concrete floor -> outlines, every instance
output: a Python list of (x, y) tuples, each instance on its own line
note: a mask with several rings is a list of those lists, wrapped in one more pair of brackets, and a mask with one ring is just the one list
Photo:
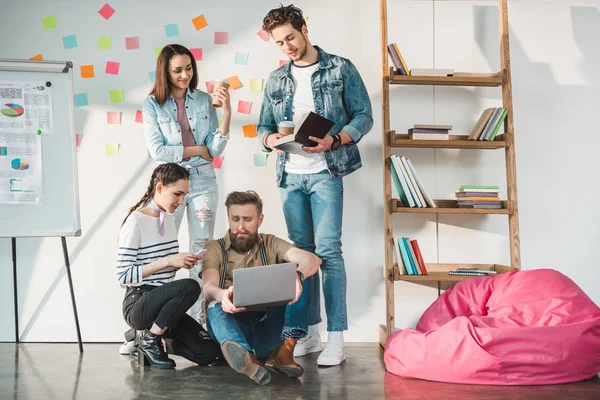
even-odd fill
[(338, 367), (317, 368), (315, 354), (297, 359), (305, 367), (305, 374), (299, 379), (289, 379), (276, 375), (268, 386), (257, 386), (244, 376), (236, 373), (224, 362), (208, 367), (200, 367), (176, 356), (177, 369), (164, 371), (138, 368), (137, 363), (128, 356), (118, 355), (118, 344), (84, 344), (84, 354), (80, 357), (77, 344), (28, 344), (0, 343), (0, 399), (170, 399), (362, 399), (500, 399), (600, 399), (600, 381), (599, 377), (586, 381), (567, 385), (511, 387), (448, 384), (400, 378), (385, 372), (379, 344), (347, 344), (347, 361)]

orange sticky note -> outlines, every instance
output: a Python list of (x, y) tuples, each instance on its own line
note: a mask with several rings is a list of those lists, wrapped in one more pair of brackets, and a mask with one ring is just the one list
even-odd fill
[(143, 123), (143, 118), (142, 110), (138, 110), (136, 111), (135, 122), (138, 123)]
[(76, 147), (80, 147), (82, 138), (82, 135), (80, 134), (76, 134)]
[(199, 30), (204, 28), (209, 25), (208, 24), (204, 15), (200, 15), (192, 19), (192, 22), (196, 30)]
[(221, 156), (217, 156), (219, 157), (214, 158), (212, 162), (214, 168), (217, 169), (221, 169), (223, 161), (223, 157)]
[(244, 137), (250, 138), (252, 137), (256, 137), (257, 135), (256, 125), (254, 124), (250, 124), (252, 125), (245, 125), (241, 128), (243, 128), (243, 133)]
[(212, 81), (207, 81), (206, 80), (205, 85), (206, 83), (207, 93), (212, 94), (214, 90), (214, 82)]
[(93, 64), (89, 65), (83, 65), (80, 67), (81, 73), (81, 77), (85, 79), (86, 78), (91, 78), (95, 77)]
[(261, 28), (257, 33), (258, 36), (265, 41), (265, 42), (269, 40), (270, 37), (268, 33)]
[(251, 112), (252, 102), (251, 102), (240, 100), (238, 104), (238, 109), (236, 110), (240, 113), (246, 114), (250, 114)]
[(107, 123), (110, 124), (120, 124), (121, 122), (121, 113), (117, 111), (108, 111), (107, 114)]
[(42, 53), (38, 54), (28, 59), (31, 60), (37, 60), (42, 61), (44, 60), (42, 54), (40, 54)]
[(242, 87), (242, 84), (240, 80), (237, 75), (234, 76), (228, 77), (227, 80), (229, 82), (231, 91), (232, 90), (234, 90), (238, 89)]

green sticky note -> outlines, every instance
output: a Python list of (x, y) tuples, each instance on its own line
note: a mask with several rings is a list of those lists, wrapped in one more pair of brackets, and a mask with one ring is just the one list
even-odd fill
[(110, 90), (110, 102), (113, 103), (120, 103), (124, 102), (124, 91), (121, 89), (117, 90)]
[(254, 160), (253, 162), (255, 167), (265, 167), (267, 164), (267, 160), (268, 154), (264, 153), (260, 153), (262, 154), (254, 154)]
[(253, 91), (262, 91), (263, 87), (263, 79), (259, 78), (250, 78), (250, 90)]
[(156, 59), (157, 58), (158, 60), (158, 56), (159, 58), (161, 52), (162, 52), (163, 47), (159, 47), (155, 48)]
[(99, 37), (98, 40), (98, 45), (99, 49), (103, 50), (107, 50), (112, 48), (112, 38), (109, 36), (105, 37)]
[(52, 29), (57, 27), (57, 24), (56, 19), (54, 15), (52, 15), (42, 18), (42, 22), (45, 30), (47, 30)]
[(106, 156), (119, 156), (119, 151), (120, 143), (106, 143), (105, 146), (105, 152)]

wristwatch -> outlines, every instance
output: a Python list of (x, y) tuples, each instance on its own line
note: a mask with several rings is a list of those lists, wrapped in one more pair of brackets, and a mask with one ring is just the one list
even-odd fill
[(297, 270), (298, 271), (296, 271), (301, 283), (302, 284), (303, 284), (305, 279), (303, 273)]
[(339, 134), (336, 134), (332, 136), (333, 140), (333, 142), (331, 146), (331, 150), (336, 150), (340, 147), (341, 143), (341, 138)]

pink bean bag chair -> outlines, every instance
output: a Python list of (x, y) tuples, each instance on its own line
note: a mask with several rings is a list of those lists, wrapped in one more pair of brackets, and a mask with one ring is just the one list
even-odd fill
[(535, 385), (573, 382), (593, 378), (600, 370), (600, 308), (569, 278), (555, 270), (541, 269), (539, 270), (513, 271), (490, 277), (477, 277), (460, 282), (440, 296), (425, 312), (414, 329), (405, 329), (394, 333), (387, 338), (384, 357), (387, 371), (397, 375), (442, 382), (499, 385)]

